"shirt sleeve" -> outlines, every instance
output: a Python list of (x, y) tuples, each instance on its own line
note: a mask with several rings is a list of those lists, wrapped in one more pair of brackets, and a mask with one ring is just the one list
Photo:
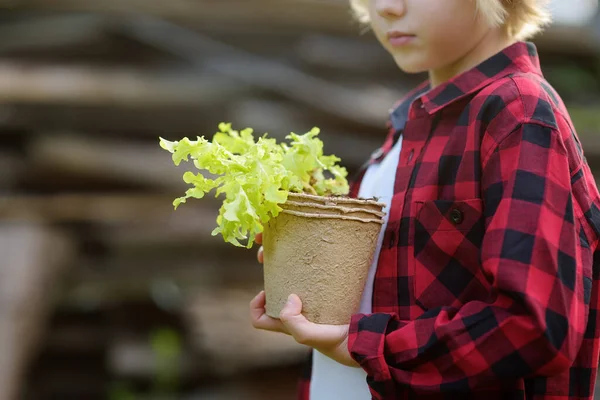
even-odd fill
[(482, 155), (482, 187), (486, 222), (481, 251), (481, 266), (493, 289), (489, 301), (470, 301), (458, 308), (444, 307), (429, 310), (416, 320), (405, 321), (392, 314), (355, 315), (351, 320), (348, 346), (351, 354), (367, 372), (371, 391), (375, 399), (392, 398), (398, 386), (408, 386), (420, 393), (454, 390), (472, 390), (503, 379), (524, 378), (533, 375), (553, 375), (569, 368), (576, 356), (584, 335), (588, 313), (591, 266), (580, 262), (578, 219), (574, 214), (573, 197), (568, 155), (563, 140), (556, 129), (535, 122), (522, 124), (493, 148), (489, 155)]

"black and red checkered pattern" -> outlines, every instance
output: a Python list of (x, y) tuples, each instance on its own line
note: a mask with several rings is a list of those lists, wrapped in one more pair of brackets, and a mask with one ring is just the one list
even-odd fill
[[(563, 102), (543, 77), (534, 44), (518, 42), (474, 68), (431, 90), (424, 83), (399, 103), (391, 113), (389, 133), (380, 153), (366, 164), (380, 161), (391, 148), (399, 133), (404, 139), (396, 175), (395, 190), (375, 280), (372, 315), (355, 315), (350, 323), (349, 351), (367, 372), (372, 399), (505, 399), (592, 399), (599, 358), (598, 310), (600, 306), (598, 265), (600, 254), (597, 250), (600, 228), (600, 196)], [(308, 400), (309, 375), (308, 371), (298, 396)], [(365, 167), (353, 182), (351, 195), (356, 196)]]

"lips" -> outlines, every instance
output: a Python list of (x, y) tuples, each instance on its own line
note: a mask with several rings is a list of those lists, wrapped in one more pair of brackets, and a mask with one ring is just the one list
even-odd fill
[(408, 44), (414, 40), (416, 36), (408, 33), (397, 31), (390, 31), (387, 35), (388, 40), (391, 45), (396, 46), (402, 46)]

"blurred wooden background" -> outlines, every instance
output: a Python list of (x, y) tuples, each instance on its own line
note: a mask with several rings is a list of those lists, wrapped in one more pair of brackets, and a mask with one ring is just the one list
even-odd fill
[[(220, 121), (229, 121), (239, 128), (249, 126), (280, 139), (291, 131), (302, 133), (319, 125), (327, 152), (339, 155), (351, 174), (383, 140), (388, 107), (424, 77), (402, 75), (389, 56), (352, 20), (346, 1), (306, 0), (103, 0), (0, 0), (0, 300), (0, 399), (265, 399), (293, 399), (300, 361), (308, 351), (282, 337), (252, 330), (247, 317), (247, 303), (261, 287), (261, 270), (253, 250), (236, 249), (211, 235), (219, 203), (210, 199), (189, 202), (174, 212), (170, 202), (187, 188), (180, 178), (187, 165), (175, 169), (168, 154), (158, 147), (158, 137), (211, 136)], [(582, 27), (556, 26), (537, 40), (546, 74), (570, 106), (590, 163), (600, 177), (600, 76), (598, 23)], [(133, 393), (144, 393), (146, 397), (131, 397)]]

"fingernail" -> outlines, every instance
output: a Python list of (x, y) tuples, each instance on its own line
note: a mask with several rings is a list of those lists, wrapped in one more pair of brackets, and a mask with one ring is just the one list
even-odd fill
[(287, 303), (289, 305), (293, 305), (294, 303), (294, 295), (292, 294), (288, 296)]

